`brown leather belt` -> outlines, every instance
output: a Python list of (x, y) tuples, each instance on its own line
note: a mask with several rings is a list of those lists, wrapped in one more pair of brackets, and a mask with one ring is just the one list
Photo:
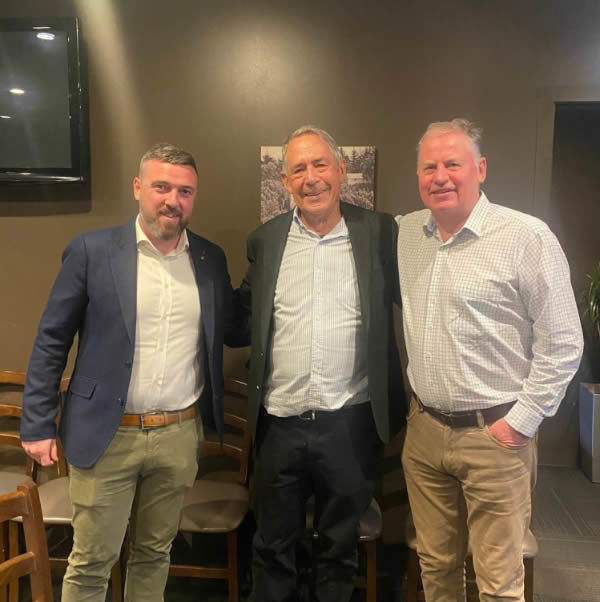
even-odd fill
[(416, 395), (413, 395), (421, 411), (426, 412), (444, 424), (454, 428), (460, 428), (481, 426), (479, 416), (481, 416), (485, 425), (488, 425), (505, 416), (517, 401), (512, 401), (487, 408), (471, 411), (447, 412), (440, 411), (424, 405)]
[(137, 426), (144, 430), (152, 428), (167, 426), (172, 424), (179, 423), (195, 418), (197, 413), (195, 404), (183, 410), (158, 412), (143, 414), (124, 414), (121, 419), (120, 426)]

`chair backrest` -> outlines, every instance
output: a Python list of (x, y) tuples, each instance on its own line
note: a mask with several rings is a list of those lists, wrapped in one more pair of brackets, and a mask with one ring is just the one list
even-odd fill
[(26, 373), (18, 371), (0, 371), (0, 384), (23, 386), (25, 385)]
[[(249, 458), (251, 445), (251, 435), (247, 419), (231, 412), (225, 412), (224, 419), (226, 430), (233, 430), (237, 432), (222, 442), (208, 440), (204, 440), (204, 452), (209, 455), (224, 455), (234, 458), (238, 465), (237, 475), (235, 480), (241, 484), (246, 484), (248, 479)], [(232, 379), (225, 379), (225, 396), (228, 401), (232, 401), (237, 405), (236, 412), (247, 407), (248, 392), (246, 383)]]
[[(21, 396), (25, 384), (26, 376), (26, 372), (14, 371), (0, 371), (0, 392), (10, 392), (12, 395), (16, 389)], [(19, 419), (22, 415), (22, 409), (21, 405), (0, 403), (0, 418), (12, 418)], [(57, 463), (57, 476), (66, 476), (67, 472), (67, 466), (59, 441), (59, 459)], [(37, 476), (38, 465), (27, 456), (26, 474), (35, 480)], [(63, 377), (60, 382), (59, 395), (61, 400), (69, 385), (70, 377)], [(14, 445), (14, 437), (4, 438), (2, 444), (7, 445)], [(11, 432), (1, 431), (4, 434), (14, 435), (11, 426)], [(14, 432), (18, 431), (17, 425)], [(20, 447), (20, 440), (17, 445)]]
[(29, 575), (31, 583), (32, 602), (53, 602), (53, 598), (46, 536), (37, 488), (31, 480), (18, 485), (16, 492), (0, 496), (0, 523), (21, 516), (23, 520), (23, 527), (25, 538), (26, 552), (0, 563), (0, 587), (5, 585), (20, 577)]
[[(8, 446), (17, 448), (22, 450), (19, 434), (15, 432), (0, 432), (0, 446)], [(25, 473), (26, 477), (33, 478), (35, 469), (33, 460), (28, 456), (26, 456)], [(3, 415), (3, 407), (5, 406), (0, 405), (0, 415)], [(23, 450), (23, 455), (27, 455), (24, 452)], [(0, 464), (2, 464), (1, 460)]]

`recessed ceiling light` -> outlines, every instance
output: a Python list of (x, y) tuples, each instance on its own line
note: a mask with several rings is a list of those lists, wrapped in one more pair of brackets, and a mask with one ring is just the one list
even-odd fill
[(55, 35), (54, 33), (46, 32), (41, 32), (36, 34), (36, 38), (43, 40), (53, 40), (55, 39)]
[(22, 95), (26, 93), (25, 92), (23, 89), (19, 88), (12, 88), (8, 91), (12, 94), (18, 95)]
[(0, 119), (11, 119), (11, 116), (7, 115), (0, 115)]

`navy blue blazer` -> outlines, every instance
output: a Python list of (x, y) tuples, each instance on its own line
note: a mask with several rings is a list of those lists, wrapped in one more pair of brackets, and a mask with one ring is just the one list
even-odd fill
[[(123, 225), (75, 236), (63, 252), (62, 263), (40, 323), (29, 365), (24, 394), (20, 436), (25, 442), (57, 437), (55, 420), (59, 404), (58, 391), (60, 381), (75, 334), (79, 334), (76, 362), (62, 412), (58, 431), (69, 463), (81, 467), (90, 467), (96, 463), (114, 436), (124, 412), (131, 374), (135, 343), (137, 275), (137, 250), (134, 219)], [(188, 230), (189, 249), (199, 293), (205, 353), (206, 381), (202, 398), (211, 407), (215, 426), (221, 437), (223, 432), (223, 343), (235, 336), (232, 290), (225, 257), (221, 248)]]

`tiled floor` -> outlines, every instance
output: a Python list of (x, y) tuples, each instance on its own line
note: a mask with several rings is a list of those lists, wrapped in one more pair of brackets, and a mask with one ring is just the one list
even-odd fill
[(592, 484), (581, 471), (567, 468), (543, 467), (540, 471), (535, 496), (532, 529), (537, 536), (540, 550), (535, 562), (534, 590), (536, 602), (600, 602), (600, 484)]

